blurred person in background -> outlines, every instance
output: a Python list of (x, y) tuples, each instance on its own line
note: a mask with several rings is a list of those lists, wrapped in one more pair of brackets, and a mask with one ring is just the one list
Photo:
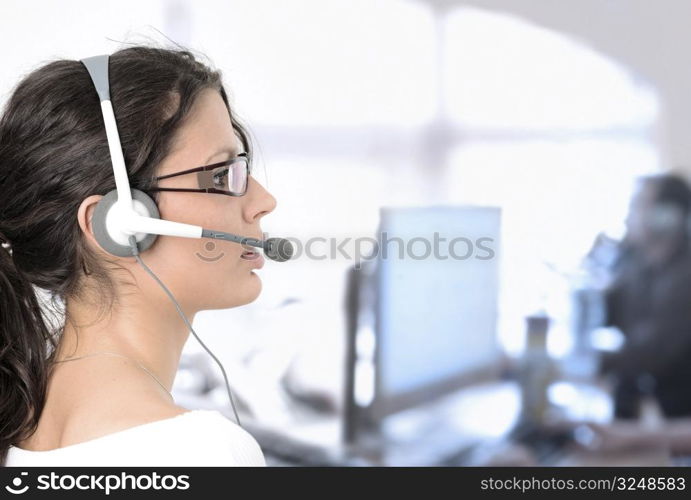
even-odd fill
[(606, 312), (606, 324), (620, 329), (625, 338), (624, 346), (617, 352), (605, 354), (601, 361), (600, 372), (611, 376), (614, 383), (614, 413), (616, 418), (625, 419), (637, 418), (642, 397), (648, 395), (654, 397), (666, 417), (691, 416), (691, 392), (688, 387), (691, 380), (691, 253), (689, 245), (689, 213), (691, 209), (691, 190), (685, 180), (673, 173), (643, 178), (638, 191), (632, 201), (627, 221), (627, 232), (619, 247), (619, 255), (613, 266), (613, 279), (605, 294)]

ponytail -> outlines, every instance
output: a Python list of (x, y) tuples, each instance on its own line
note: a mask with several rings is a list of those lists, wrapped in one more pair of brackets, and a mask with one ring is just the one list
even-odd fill
[[(5, 465), (9, 447), (28, 437), (36, 430), (45, 399), (47, 380), (47, 371), (46, 348), (50, 337), (33, 287), (15, 266), (9, 249), (2, 246), (0, 250), (0, 465)], [(6, 240), (0, 232), (0, 240)]]

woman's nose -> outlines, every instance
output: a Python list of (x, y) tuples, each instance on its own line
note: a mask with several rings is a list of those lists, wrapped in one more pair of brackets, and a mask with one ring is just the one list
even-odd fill
[(247, 191), (245, 195), (247, 202), (244, 207), (244, 217), (248, 223), (253, 223), (274, 210), (277, 204), (277, 200), (257, 181), (251, 176), (248, 181), (249, 183)]

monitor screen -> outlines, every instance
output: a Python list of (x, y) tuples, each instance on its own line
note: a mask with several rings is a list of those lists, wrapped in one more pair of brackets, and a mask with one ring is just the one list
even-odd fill
[(495, 207), (457, 206), (382, 209), (376, 283), (376, 365), (375, 402), (380, 412), (388, 413), (455, 389), (472, 374), (498, 363), (502, 353), (496, 337), (498, 289), (500, 220), (500, 209)]

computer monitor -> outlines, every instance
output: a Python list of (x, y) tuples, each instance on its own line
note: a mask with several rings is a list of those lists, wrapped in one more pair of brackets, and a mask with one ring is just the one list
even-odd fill
[(502, 367), (503, 353), (497, 339), (498, 287), (501, 213), (499, 208), (474, 206), (437, 206), (406, 208), (381, 208), (378, 256), (360, 269), (351, 270), (347, 305), (350, 309), (347, 384), (347, 419), (360, 421), (363, 414), (371, 421), (432, 400), (479, 380), (497, 376)]

